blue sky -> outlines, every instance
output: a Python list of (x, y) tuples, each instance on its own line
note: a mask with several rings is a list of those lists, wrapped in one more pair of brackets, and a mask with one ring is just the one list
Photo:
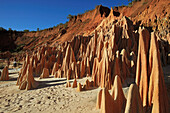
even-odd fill
[(8, 28), (12, 28), (12, 30), (16, 30), (21, 31), (25, 29), (27, 29), (31, 31), (33, 30), (37, 30), (37, 28), (43, 29), (55, 26), (60, 23), (64, 23), (69, 20), (66, 18), (69, 14), (73, 15), (77, 15), (78, 13), (82, 13), (87, 10), (90, 10), (95, 8), (95, 6), (100, 5), (106, 6), (110, 8), (114, 6), (122, 5), (126, 5), (128, 4), (128, 0), (79, 0), (0, 0), (0, 27), (2, 27), (8, 30)]

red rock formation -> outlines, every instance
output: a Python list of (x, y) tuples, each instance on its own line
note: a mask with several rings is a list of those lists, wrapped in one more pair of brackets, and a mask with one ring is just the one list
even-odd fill
[(71, 69), (68, 69), (67, 72), (67, 80), (70, 80), (71, 76)]
[(61, 69), (57, 69), (59, 70), (55, 73), (55, 78), (61, 78)]
[(43, 70), (42, 64), (40, 63), (39, 62), (35, 70), (36, 76), (40, 76)]
[(85, 58), (81, 61), (80, 68), (80, 76), (81, 78), (85, 76)]
[[(97, 49), (97, 57), (99, 61), (101, 60), (101, 51), (103, 47), (103, 41), (102, 38), (99, 37), (99, 39), (98, 40), (100, 41), (98, 43), (99, 44)], [(104, 36), (101, 33), (102, 37)], [(100, 40), (99, 39), (100, 39)]]
[[(29, 63), (27, 58), (27, 62), (25, 61), (20, 72), (19, 76), (17, 80), (17, 84), (15, 85), (20, 85), (23, 79), (23, 78), (25, 75), (27, 71), (28, 63), (29, 65)], [(28, 56), (26, 57), (28, 58)]]
[(99, 112), (104, 113), (118, 113), (117, 109), (114, 105), (114, 101), (112, 97), (108, 91), (107, 89), (103, 89), (102, 92), (101, 106), (101, 111)]
[(9, 80), (8, 65), (7, 67), (6, 65), (2, 71), (1, 78), (0, 76), (0, 81), (4, 81)]
[(105, 85), (106, 89), (111, 89), (112, 87), (112, 81), (111, 76), (108, 72), (107, 78), (108, 77), (106, 80), (106, 84)]
[(144, 113), (143, 110), (142, 102), (140, 96), (138, 88), (139, 87), (135, 84), (131, 84), (128, 92), (127, 103), (126, 104), (125, 113)]
[(109, 59), (112, 60), (115, 54), (117, 49), (116, 41), (115, 38), (116, 40), (115, 36), (115, 32), (113, 32), (113, 33), (108, 42), (109, 42), (108, 53)]
[(44, 68), (49, 69), (50, 67), (50, 62), (46, 60), (45, 61), (44, 65), (45, 63)]
[(28, 64), (26, 74), (24, 75), (20, 75), (23, 77), (20, 77), (20, 81), (18, 85), (19, 85), (19, 89), (22, 90), (26, 89), (27, 90), (33, 89), (37, 88), (38, 84), (38, 82), (34, 80), (32, 68), (32, 65)]
[(148, 70), (147, 66), (148, 68), (147, 63), (147, 57), (149, 46), (149, 42), (150, 38), (149, 33), (146, 29), (144, 29), (140, 31), (139, 43), (138, 54), (137, 62), (136, 77), (136, 84), (138, 85), (139, 89), (140, 96), (143, 103), (144, 108), (146, 105), (147, 107), (147, 102), (148, 86), (148, 75), (147, 68)]
[(91, 86), (90, 85), (90, 81), (87, 79), (83, 85), (83, 89), (86, 90), (88, 90)]
[(114, 100), (115, 103), (114, 106), (116, 109), (117, 113), (120, 113), (124, 110), (126, 101), (122, 88), (121, 80), (119, 76), (117, 75), (116, 75), (114, 80), (114, 84), (112, 88), (112, 96)]
[(91, 70), (90, 65), (89, 58), (87, 58), (86, 68), (86, 72), (85, 72), (87, 75), (88, 78), (91, 74)]
[(122, 49), (121, 53), (122, 57), (122, 66), (121, 64), (122, 70), (122, 75), (124, 79), (125, 79), (130, 76), (130, 72), (128, 68), (129, 67), (131, 66), (127, 66), (131, 64), (130, 63), (127, 57), (127, 54), (125, 49)]
[(72, 85), (72, 88), (76, 88), (77, 86), (77, 80), (75, 78)]
[(101, 105), (102, 93), (103, 90), (101, 89), (98, 93), (97, 97), (96, 108), (96, 109), (100, 109), (101, 107)]
[(59, 64), (56, 62), (53, 67), (52, 72), (51, 74), (54, 75), (57, 70), (58, 72)]
[(82, 43), (80, 46), (79, 51), (77, 55), (78, 59), (77, 57), (78, 60), (82, 60), (82, 59), (84, 56), (86, 49), (85, 45)]
[(114, 64), (113, 71), (114, 69), (113, 74), (112, 80), (113, 82), (115, 77), (117, 74), (120, 78), (121, 76), (121, 81), (123, 81), (123, 79), (121, 75), (120, 68), (120, 55), (119, 51), (116, 51), (116, 58), (114, 60)]
[(41, 78), (48, 78), (49, 76), (49, 70), (46, 68), (44, 68), (42, 73), (40, 77)]
[(67, 81), (66, 86), (67, 87), (71, 87), (71, 85), (69, 81)]
[[(108, 58), (107, 49), (105, 48), (104, 47), (103, 54), (99, 67), (98, 73), (99, 75), (97, 76), (101, 77), (100, 85), (102, 88), (107, 86), (105, 85), (107, 84), (109, 89), (110, 87), (111, 89), (110, 85), (112, 84), (110, 80), (107, 80), (110, 78), (107, 76), (111, 75), (110, 63)], [(107, 83), (108, 82), (109, 82), (111, 83)]]
[(134, 52), (132, 51), (130, 54), (131, 59), (130, 64), (130, 69), (131, 67), (130, 72), (133, 73), (135, 76), (136, 72), (136, 64), (137, 58)]
[(152, 109), (151, 112), (154, 113), (156, 112), (161, 113), (169, 113), (168, 102), (168, 98), (166, 88), (164, 81), (164, 77), (162, 67), (161, 65), (160, 54), (158, 46), (157, 37), (156, 37), (154, 32), (152, 32), (151, 35), (150, 49), (149, 54), (149, 72), (150, 78), (149, 87), (149, 91), (148, 96), (149, 106), (153, 108)]
[(92, 72), (92, 78), (94, 82), (94, 86), (98, 86), (99, 84), (97, 80), (98, 80), (98, 79), (97, 75), (99, 62), (97, 58), (94, 58), (94, 60)]
[(78, 83), (77, 90), (78, 92), (82, 91), (82, 88), (81, 83)]
[[(62, 68), (61, 68), (64, 73), (63, 72), (63, 77), (66, 77), (67, 73), (67, 70), (70, 69), (71, 69), (71, 64), (74, 62), (76, 65), (76, 60), (74, 54), (74, 53), (71, 46), (70, 45), (69, 43), (66, 50), (66, 52), (65, 57), (62, 64)], [(72, 75), (69, 77), (74, 78)]]

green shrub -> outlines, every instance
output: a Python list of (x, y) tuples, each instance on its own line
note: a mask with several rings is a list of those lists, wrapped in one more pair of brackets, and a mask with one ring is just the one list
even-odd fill
[(140, 0), (127, 0), (130, 1), (128, 5), (128, 7), (131, 7), (135, 1), (136, 2)]
[(143, 2), (143, 5), (149, 3), (147, 2)]
[(12, 31), (11, 27), (10, 29), (9, 27), (8, 31)]
[(128, 7), (131, 7), (132, 6), (132, 2), (128, 4)]
[(31, 33), (36, 33), (36, 31), (31, 31)]
[(68, 18), (69, 20), (73, 18), (74, 16), (70, 14), (67, 16), (67, 20)]
[(39, 28), (37, 28), (37, 31), (39, 31)]
[(2, 27), (0, 27), (0, 31), (8, 31)]
[(29, 30), (25, 29), (24, 32), (29, 32)]

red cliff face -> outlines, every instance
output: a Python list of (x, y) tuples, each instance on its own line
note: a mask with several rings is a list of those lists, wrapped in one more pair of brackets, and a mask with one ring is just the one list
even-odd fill
[(149, 18), (153, 23), (154, 19), (161, 18), (168, 16), (169, 16), (170, 13), (169, 12), (170, 9), (169, 6), (170, 1), (168, 0), (140, 0), (142, 1), (134, 2), (133, 1), (133, 5), (130, 7), (119, 7), (118, 9), (120, 13), (124, 13), (122, 14), (126, 16), (133, 17), (131, 18), (139, 21), (140, 20), (144, 22), (148, 22)]

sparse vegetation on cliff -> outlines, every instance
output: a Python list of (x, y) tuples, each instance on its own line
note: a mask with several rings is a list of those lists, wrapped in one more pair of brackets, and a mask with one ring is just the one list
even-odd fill
[(25, 29), (24, 32), (29, 32), (29, 30)]
[(74, 16), (70, 14), (67, 16), (67, 19), (71, 20)]
[(8, 31), (2, 27), (0, 27), (0, 31)]

